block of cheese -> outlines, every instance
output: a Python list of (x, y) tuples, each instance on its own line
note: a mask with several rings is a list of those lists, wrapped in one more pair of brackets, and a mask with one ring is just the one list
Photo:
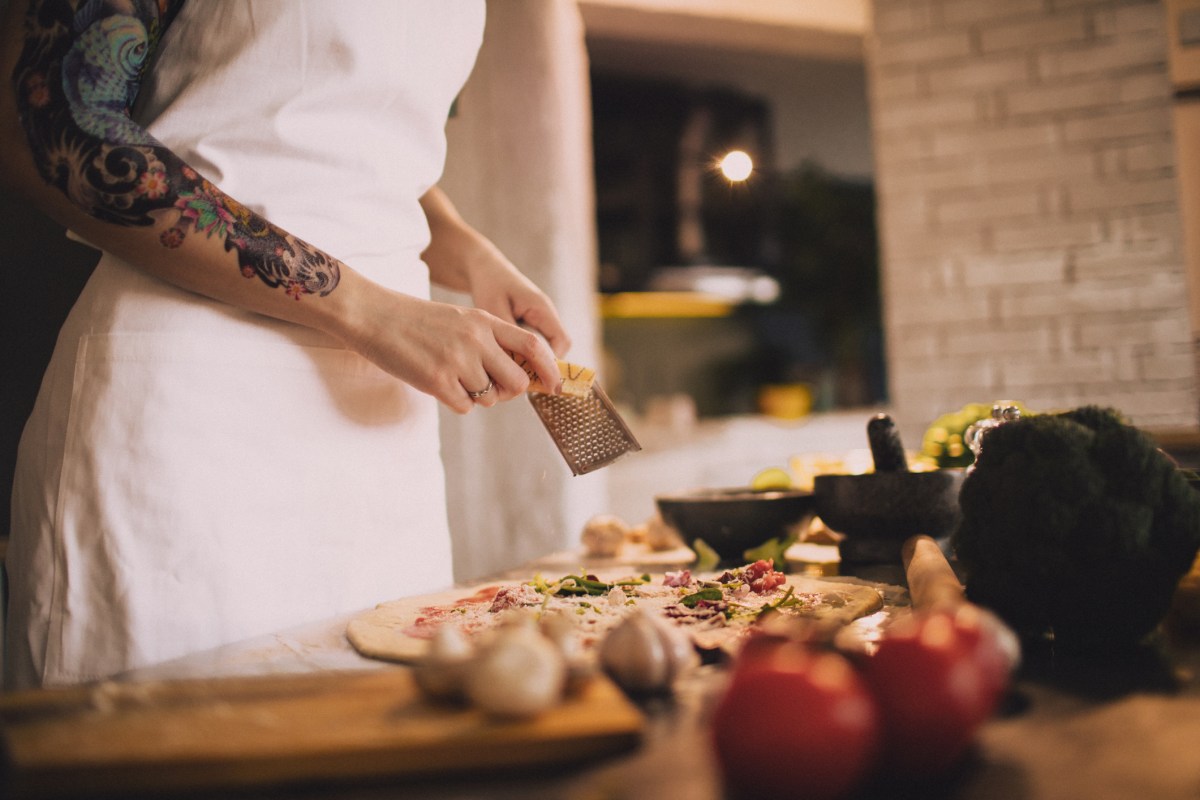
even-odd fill
[[(591, 368), (567, 362), (560, 359), (557, 362), (562, 382), (562, 394), (568, 396), (582, 397), (590, 394), (595, 378), (595, 371)], [(552, 390), (545, 386), (528, 362), (519, 356), (513, 357), (526, 372), (530, 379), (529, 391), (550, 394)]]

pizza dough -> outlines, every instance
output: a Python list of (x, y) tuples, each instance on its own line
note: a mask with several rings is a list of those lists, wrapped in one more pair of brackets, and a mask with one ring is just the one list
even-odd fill
[(649, 575), (647, 582), (608, 595), (572, 597), (552, 596), (549, 602), (530, 585), (518, 581), (496, 582), (384, 603), (350, 621), (345, 634), (354, 648), (366, 657), (389, 661), (416, 662), (424, 655), (433, 631), (441, 624), (455, 624), (471, 637), (491, 630), (504, 612), (491, 610), (497, 606), (542, 608), (564, 611), (575, 621), (584, 647), (592, 647), (635, 606), (663, 616), (686, 631), (698, 648), (733, 650), (753, 625), (756, 612), (764, 606), (784, 602), (779, 612), (809, 619), (836, 628), (881, 609), (884, 597), (872, 586), (836, 580), (789, 575), (784, 583), (763, 594), (747, 593), (727, 598), (745, 612), (727, 619), (721, 614), (703, 615), (680, 605), (681, 595), (690, 589), (664, 585), (665, 574)]

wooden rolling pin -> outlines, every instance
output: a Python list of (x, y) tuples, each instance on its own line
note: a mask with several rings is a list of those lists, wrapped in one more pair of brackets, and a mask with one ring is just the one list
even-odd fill
[(902, 550), (902, 557), (913, 607), (923, 611), (954, 608), (966, 602), (963, 587), (937, 542), (931, 537), (924, 535), (916, 535), (905, 541)]
[(942, 611), (954, 614), (957, 624), (977, 625), (984, 634), (977, 645), (977, 653), (992, 662), (998, 656), (1002, 661), (1005, 672), (1003, 677), (1006, 682), (1021, 663), (1021, 644), (1016, 634), (998, 617), (966, 600), (964, 588), (936, 541), (928, 536), (917, 534), (904, 542), (902, 553), (913, 609), (923, 613)]

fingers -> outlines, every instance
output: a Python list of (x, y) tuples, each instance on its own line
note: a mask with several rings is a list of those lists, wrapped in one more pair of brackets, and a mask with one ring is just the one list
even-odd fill
[(504, 320), (537, 331), (548, 343), (554, 355), (561, 357), (570, 349), (571, 341), (553, 303), (547, 295), (517, 271), (514, 266), (512, 270), (516, 284), (502, 286), (499, 293), (482, 293), (476, 297), (477, 306), (487, 310)]
[(531, 307), (525, 310), (519, 321), (523, 324), (539, 332), (547, 341), (554, 355), (560, 357), (564, 356), (571, 346), (571, 340), (553, 306), (547, 300), (545, 304)]
[(478, 331), (478, 347), (473, 355), (465, 352), (465, 363), (456, 369), (457, 385), (448, 397), (438, 397), (458, 413), (467, 413), (477, 406), (488, 408), (527, 392), (531, 378), (509, 352), (524, 352), (522, 360), (538, 365), (534, 372), (541, 378), (549, 363), (554, 381), (550, 386), (556, 386), (559, 380), (557, 364), (547, 345), (535, 334), (489, 315), (486, 330)]
[(529, 377), (525, 372), (508, 354), (501, 346), (490, 349), (484, 360), (484, 365), (495, 387), (490, 394), (495, 395), (495, 402), (503, 402), (525, 393), (529, 384)]
[(470, 400), (476, 405), (480, 405), (486, 407), (490, 407), (498, 402), (498, 395), (495, 382), (489, 377), (486, 384), (482, 389), (476, 390), (467, 390), (467, 394)]
[[(548, 387), (559, 387), (561, 383), (556, 359), (548, 344), (538, 334), (503, 320), (483, 310), (389, 295), (384, 298), (393, 302), (398, 310), (387, 307), (379, 316), (390, 324), (377, 326), (354, 345), (359, 352), (392, 374), (436, 398), (455, 413), (466, 414), (478, 406), (491, 407), (526, 392), (533, 375)], [(529, 366), (529, 375), (518, 361)]]
[(467, 390), (461, 386), (456, 387), (456, 389), (449, 390), (443, 393), (433, 392), (433, 396), (454, 412), (461, 415), (465, 415), (474, 409), (477, 404), (475, 399), (471, 398)]
[(535, 377), (546, 387), (556, 394), (560, 391), (562, 382), (557, 360), (547, 343), (539, 336), (530, 331), (520, 328), (508, 328), (496, 339), (508, 352), (509, 363), (521, 370), (525, 378), (522, 391), (527, 389), (530, 381)]

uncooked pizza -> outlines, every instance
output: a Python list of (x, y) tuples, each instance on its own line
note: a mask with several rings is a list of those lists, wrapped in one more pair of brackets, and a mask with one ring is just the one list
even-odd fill
[(834, 629), (880, 609), (884, 601), (879, 591), (869, 585), (784, 574), (775, 570), (771, 561), (758, 561), (735, 569), (695, 575), (688, 570), (605, 579), (592, 574), (571, 574), (550, 581), (539, 575), (526, 582), (494, 583), (440, 594), (388, 602), (349, 622), (346, 636), (358, 651), (368, 657), (405, 662), (421, 659), (437, 628), (449, 624), (471, 638), (494, 628), (508, 616), (517, 614), (556, 615), (572, 620), (584, 647), (594, 646), (635, 608), (654, 615), (686, 633), (697, 648), (732, 650), (755, 625), (773, 613), (807, 619)]

